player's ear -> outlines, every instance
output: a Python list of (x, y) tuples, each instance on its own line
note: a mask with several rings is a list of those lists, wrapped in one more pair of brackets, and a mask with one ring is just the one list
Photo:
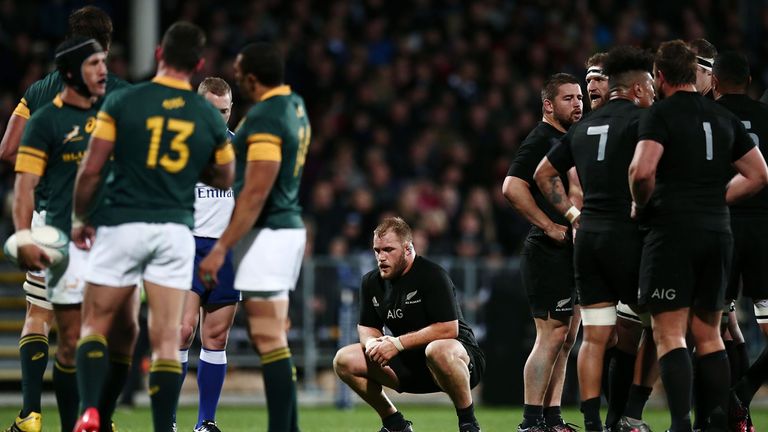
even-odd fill
[(195, 72), (199, 72), (203, 67), (205, 63), (205, 58), (200, 58), (194, 69)]
[(155, 49), (155, 58), (158, 63), (162, 58), (163, 51), (162, 46), (158, 45)]
[(544, 99), (543, 102), (543, 106), (544, 112), (549, 114), (553, 112), (554, 110), (552, 101), (548, 99)]
[(719, 81), (716, 75), (713, 74), (712, 77), (712, 86), (713, 90), (717, 90), (719, 87)]

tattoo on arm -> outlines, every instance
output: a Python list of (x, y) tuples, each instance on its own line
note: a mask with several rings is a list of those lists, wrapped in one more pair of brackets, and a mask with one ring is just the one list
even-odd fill
[(549, 191), (547, 191), (549, 201), (556, 207), (564, 201), (566, 200), (564, 192), (564, 187), (560, 178), (556, 176), (549, 178)]

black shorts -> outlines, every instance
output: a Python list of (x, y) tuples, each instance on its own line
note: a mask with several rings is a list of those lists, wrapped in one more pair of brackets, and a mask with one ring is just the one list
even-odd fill
[(645, 237), (640, 269), (640, 305), (647, 305), (652, 313), (661, 312), (694, 306), (705, 310), (718, 311), (723, 307), (725, 291), (729, 274), (733, 243), (732, 234), (726, 233), (681, 227), (677, 229), (668, 228), (651, 230)]
[(530, 237), (526, 239), (521, 256), (520, 269), (523, 286), (527, 294), (532, 315), (536, 318), (547, 319), (548, 315), (558, 319), (566, 319), (573, 314), (574, 273), (573, 268), (573, 248), (570, 242), (564, 245), (559, 245), (547, 237)]
[[(420, 349), (407, 350), (400, 353), (391, 360), (389, 364), (397, 376), (400, 383), (399, 389), (394, 389), (401, 393), (410, 393), (419, 394), (439, 392), (443, 391), (434, 380), (431, 372), (428, 368), (426, 363), (425, 348)], [(470, 388), (474, 388), (482, 379), (485, 367), (485, 357), (481, 350), (475, 346), (466, 344), (461, 342), (467, 352), (470, 360), (468, 367), (470, 374)]]
[(730, 277), (725, 300), (736, 300), (739, 294), (740, 282), (742, 289), (742, 295), (750, 298), (754, 301), (768, 299), (768, 222), (763, 218), (742, 218), (732, 217), (732, 228), (734, 244)]
[(642, 235), (638, 229), (619, 229), (609, 232), (587, 232), (579, 231), (575, 239), (574, 254), (575, 282), (580, 304), (585, 305), (590, 305), (603, 302), (622, 302), (629, 305), (636, 304), (638, 300), (639, 271), (642, 248)]

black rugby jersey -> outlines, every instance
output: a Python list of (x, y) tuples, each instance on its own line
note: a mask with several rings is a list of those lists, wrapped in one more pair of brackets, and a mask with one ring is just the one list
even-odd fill
[[(532, 177), (538, 165), (551, 149), (564, 134), (551, 125), (542, 121), (533, 129), (521, 144), (509, 169), (507, 175), (519, 178), (527, 182), (530, 186), (530, 191), (538, 207), (555, 223), (566, 226), (571, 226), (565, 217), (556, 210), (542, 194)], [(533, 226), (530, 235), (545, 235), (538, 227)], [(569, 185), (567, 175), (560, 176), (567, 192)]]
[(614, 99), (578, 123), (574, 124), (547, 156), (549, 160), (561, 176), (565, 176), (571, 167), (576, 166), (584, 197), (579, 230), (593, 232), (604, 232), (620, 226), (633, 227), (637, 225), (630, 217), (631, 203), (632, 199), (627, 178), (628, 168), (632, 160), (637, 141), (637, 126), (642, 109), (626, 99)]
[[(716, 101), (736, 115), (744, 126), (748, 134), (759, 147), (764, 158), (768, 155), (768, 105), (741, 94), (727, 94)], [(768, 188), (764, 188), (753, 196), (730, 206), (731, 216), (768, 216)]]
[(366, 327), (381, 329), (385, 326), (396, 336), (420, 330), (432, 324), (457, 320), (459, 325), (459, 333), (456, 339), (466, 345), (478, 347), (478, 345), (472, 330), (465, 322), (455, 294), (455, 286), (446, 271), (435, 262), (417, 255), (410, 270), (400, 277), (393, 280), (384, 280), (376, 269), (363, 276), (360, 300), (360, 311), (359, 324)]
[(644, 214), (644, 222), (652, 226), (667, 225), (681, 225), (722, 232), (730, 232), (730, 222), (729, 211), (725, 201), (725, 188), (733, 173), (731, 163), (740, 158), (755, 146), (739, 119), (725, 108), (695, 92), (679, 91), (673, 95), (655, 104), (641, 115), (638, 140), (654, 140), (664, 146), (664, 152), (657, 167), (655, 188)]

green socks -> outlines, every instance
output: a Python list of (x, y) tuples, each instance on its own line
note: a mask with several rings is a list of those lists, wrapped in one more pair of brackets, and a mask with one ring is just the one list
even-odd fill
[(49, 347), (47, 337), (41, 334), (28, 334), (20, 339), (19, 344), (19, 348), (22, 377), (22, 383), (23, 403), (20, 417), (24, 418), (32, 412), (41, 412), (41, 397), (43, 381), (43, 376), (47, 366)]

